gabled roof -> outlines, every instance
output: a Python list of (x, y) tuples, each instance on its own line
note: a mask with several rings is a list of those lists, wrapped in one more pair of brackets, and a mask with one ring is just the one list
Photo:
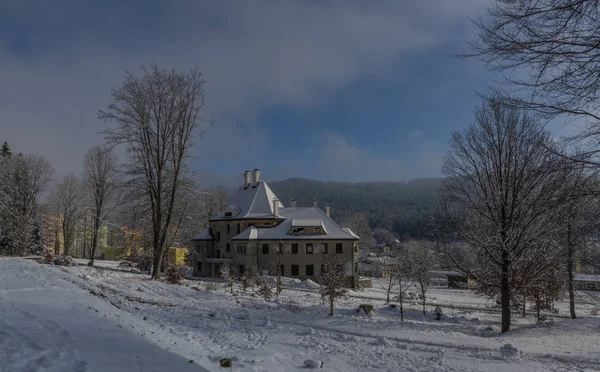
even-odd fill
[[(305, 208), (284, 208), (280, 209), (280, 216), (286, 219), (276, 226), (267, 228), (259, 228), (251, 227), (231, 239), (233, 240), (357, 240), (360, 238), (350, 230), (342, 228), (329, 217), (321, 210), (315, 207), (309, 207)], [(308, 226), (322, 226), (327, 234), (304, 235), (287, 235), (295, 221), (306, 221), (311, 219), (311, 223), (316, 221), (320, 224)], [(252, 232), (256, 230), (256, 235)]]
[(190, 240), (195, 241), (207, 241), (214, 240), (211, 234), (210, 233), (210, 228), (207, 228), (199, 234)]
[[(273, 212), (273, 200), (277, 197), (264, 181), (260, 181), (255, 185), (250, 185), (247, 187), (243, 187), (232, 197), (230, 202), (226, 205), (225, 210), (231, 213), (231, 216), (225, 216), (224, 212), (220, 213), (219, 216), (212, 217), (211, 220), (221, 220), (247, 218), (275, 218)], [(279, 201), (279, 208), (284, 208), (283, 204)]]

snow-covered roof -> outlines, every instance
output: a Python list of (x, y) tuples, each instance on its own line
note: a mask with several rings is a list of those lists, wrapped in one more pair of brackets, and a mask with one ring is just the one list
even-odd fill
[[(225, 211), (218, 216), (212, 217), (211, 220), (224, 220), (238, 218), (274, 218), (273, 209), (273, 200), (277, 198), (268, 185), (264, 181), (260, 181), (255, 185), (250, 185), (247, 187), (241, 187), (239, 191), (231, 198), (230, 202), (224, 207)], [(279, 201), (279, 208), (284, 208), (283, 204)], [(225, 212), (231, 213), (226, 217)]]
[[(257, 228), (251, 227), (236, 236), (231, 240), (332, 240), (357, 240), (360, 238), (350, 230), (342, 228), (329, 217), (321, 209), (314, 207), (295, 207), (293, 208), (280, 208), (280, 216), (286, 219), (274, 227), (264, 228)], [(294, 221), (299, 221), (302, 220), (306, 221), (310, 220), (313, 222), (318, 221), (319, 223), (315, 225), (311, 224), (306, 226), (322, 226), (326, 234), (320, 234), (310, 235), (306, 234), (296, 235), (289, 235), (288, 233), (293, 225)], [(250, 229), (255, 229), (257, 233), (255, 237), (251, 234)]]
[(360, 237), (356, 234), (349, 228), (347, 227), (343, 227), (342, 230), (348, 234), (352, 236), (356, 239), (360, 239)]
[(208, 228), (207, 228), (204, 230), (199, 234), (190, 240), (196, 241), (211, 240), (213, 240), (213, 238), (210, 233), (210, 229)]
[(258, 237), (258, 230), (255, 226), (251, 226), (239, 234), (235, 237), (232, 239), (241, 240), (256, 240)]
[(574, 275), (574, 279), (575, 281), (594, 282), (600, 282), (600, 275), (575, 273), (577, 274)]
[(322, 226), (322, 221), (321, 219), (311, 218), (300, 218), (298, 219), (296, 218), (292, 220), (292, 227), (305, 227), (318, 226)]

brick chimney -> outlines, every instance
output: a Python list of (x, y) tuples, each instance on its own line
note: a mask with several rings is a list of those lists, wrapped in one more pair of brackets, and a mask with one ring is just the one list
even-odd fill
[(279, 216), (279, 200), (276, 198), (274, 198), (273, 201), (273, 213), (274, 217), (278, 218)]
[(291, 208), (295, 208), (296, 206), (296, 199), (290, 199), (289, 204), (289, 205)]
[(313, 206), (315, 209), (318, 205), (318, 203), (316, 199), (313, 199)]
[(327, 205), (326, 208), (326, 214), (329, 218), (330, 216), (330, 209), (331, 209), (329, 205)]

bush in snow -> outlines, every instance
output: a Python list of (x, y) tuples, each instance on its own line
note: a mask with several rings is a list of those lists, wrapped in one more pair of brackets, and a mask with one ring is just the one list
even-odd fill
[(56, 255), (55, 257), (54, 255), (54, 265), (65, 266), (75, 266), (76, 264), (71, 256), (60, 256)]
[(435, 320), (439, 321), (443, 319), (444, 315), (441, 307), (439, 305), (434, 309), (433, 313), (434, 317)]
[(46, 264), (53, 265), (54, 263), (54, 255), (52, 253), (48, 252), (47, 252), (44, 257), (44, 263)]
[(249, 287), (253, 285), (252, 280), (252, 274), (246, 270), (242, 275), (240, 278), (244, 292), (246, 292), (248, 288)]
[(186, 275), (185, 270), (186, 270), (184, 266), (171, 264), (167, 267), (166, 272), (166, 279), (168, 283), (175, 284), (180, 284), (183, 279), (185, 279)]
[(235, 283), (235, 273), (232, 265), (228, 264), (225, 264), (221, 267), (220, 272), (221, 276), (223, 280), (224, 280), (226, 284), (226, 288), (230, 288), (230, 293), (233, 294), (233, 287)]
[(258, 291), (257, 289), (258, 294), (262, 296), (265, 300), (266, 301), (272, 298), (273, 294), (273, 290), (269, 282), (263, 280), (258, 287)]

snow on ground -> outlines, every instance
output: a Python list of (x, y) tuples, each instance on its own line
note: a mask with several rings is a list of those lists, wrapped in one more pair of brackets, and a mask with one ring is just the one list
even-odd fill
[[(323, 370), (332, 371), (585, 371), (600, 370), (600, 318), (589, 317), (575, 320), (556, 319), (540, 326), (533, 325), (533, 317), (515, 318), (515, 330), (503, 335), (499, 333), (499, 314), (489, 312), (490, 303), (466, 291), (457, 291), (438, 288), (430, 291), (435, 300), (452, 306), (467, 303), (484, 311), (444, 308), (446, 319), (440, 322), (419, 312), (419, 304), (409, 304), (405, 322), (400, 322), (398, 310), (383, 304), (382, 300), (369, 300), (352, 296), (385, 298), (385, 294), (378, 288), (363, 292), (353, 292), (337, 304), (335, 316), (330, 318), (318, 294), (309, 290), (316, 285), (287, 279), (284, 285), (299, 289), (285, 289), (278, 300), (266, 301), (236, 286), (233, 295), (218, 282), (187, 280), (182, 286), (152, 281), (144, 275), (107, 268), (45, 266), (19, 260), (0, 260), (0, 279), (18, 274), (27, 279), (32, 271), (33, 281), (43, 287), (24, 304), (14, 295), (11, 306), (31, 312), (41, 304), (46, 307), (56, 306), (58, 310), (78, 314), (70, 309), (83, 301), (87, 305), (77, 311), (85, 312), (88, 306), (98, 309), (90, 312), (95, 327), (137, 334), (141, 345), (146, 340), (165, 351), (181, 355), (184, 362), (195, 361), (185, 366), (220, 371), (219, 360), (225, 356), (233, 359), (233, 371), (302, 371), (306, 360), (323, 361)], [(91, 363), (94, 359), (88, 348), (93, 346), (109, 360), (120, 360), (111, 356), (118, 348), (80, 341), (62, 349), (71, 350), (77, 360)], [(362, 303), (373, 303), (376, 309), (374, 314), (355, 313), (355, 309)], [(69, 293), (68, 299), (62, 299), (54, 293)], [(53, 320), (64, 328), (67, 319)], [(153, 361), (140, 370), (145, 371), (157, 364)], [(38, 325), (39, 333), (53, 333)], [(184, 368), (161, 368), (167, 372)], [(23, 335), (34, 338), (29, 332), (21, 331)], [(137, 371), (140, 367), (119, 369)], [(75, 367), (63, 371), (78, 371)], [(92, 367), (88, 370), (108, 370)], [(586, 300), (595, 301), (593, 295)]]
[(197, 365), (193, 365), (181, 356), (169, 352), (138, 335), (133, 327), (136, 319), (127, 313), (119, 310), (105, 300), (91, 294), (72, 282), (73, 273), (65, 273), (58, 267), (41, 265), (29, 260), (15, 259), (0, 259), (0, 371), (25, 371), (70, 372), (101, 371), (206, 371)]

